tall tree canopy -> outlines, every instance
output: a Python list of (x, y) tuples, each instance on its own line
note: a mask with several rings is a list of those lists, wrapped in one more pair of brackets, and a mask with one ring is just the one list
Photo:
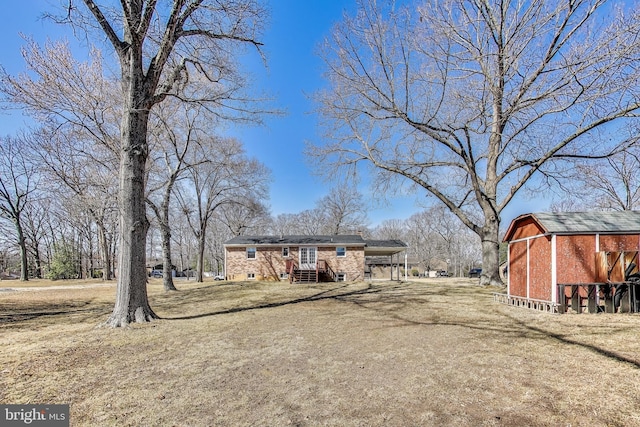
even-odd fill
[(412, 1), (401, 7), (392, 2), (360, 0), (355, 16), (344, 16), (322, 48), (329, 88), (316, 95), (328, 142), (308, 148), (328, 173), (336, 172), (325, 166), (352, 167), (364, 162), (371, 170), (380, 188), (389, 189), (400, 180), (422, 189), (439, 200), (481, 238), (483, 254), (482, 284), (501, 284), (498, 268), (499, 229), (502, 213), (524, 186), (538, 177), (553, 177), (563, 170), (563, 161), (610, 156), (630, 143), (627, 132), (615, 132), (624, 125), (634, 128), (639, 109), (640, 22), (638, 12), (630, 6), (598, 0), (540, 1), (468, 0)]
[(29, 151), (23, 139), (6, 137), (0, 137), (0, 219), (4, 218), (12, 223), (20, 252), (21, 266), (20, 280), (28, 281), (27, 246), (25, 232), (26, 211), (37, 190), (39, 177), (36, 164), (28, 158)]
[[(148, 302), (146, 287), (146, 238), (149, 225), (145, 207), (146, 167), (150, 149), (147, 136), (151, 109), (169, 97), (186, 102), (202, 104), (219, 117), (241, 120), (258, 119), (260, 111), (254, 98), (243, 93), (247, 85), (237, 59), (245, 48), (255, 48), (258, 52), (261, 44), (258, 40), (267, 14), (257, 0), (123, 0), (119, 2), (88, 0), (63, 0), (66, 12), (60, 20), (86, 31), (87, 36), (107, 40), (121, 65), (116, 79), (121, 90), (113, 98), (121, 100), (119, 123), (119, 144), (115, 148), (119, 162), (119, 223), (118, 284), (115, 308), (107, 323), (113, 326), (122, 326), (132, 322), (144, 322), (156, 317)], [(84, 127), (100, 138), (102, 115), (86, 115), (76, 110), (69, 94), (78, 96), (81, 103), (91, 99), (91, 87), (104, 88), (99, 84), (77, 84), (73, 92), (64, 92), (56, 85), (58, 72), (45, 75), (38, 73), (36, 81), (29, 76), (13, 78), (5, 73), (1, 75), (2, 89), (8, 100), (44, 114), (49, 120), (73, 123)], [(82, 73), (100, 71), (97, 67), (86, 68), (80, 65), (61, 68), (75, 72), (80, 78), (70, 77), (68, 81), (83, 83)], [(21, 82), (40, 82), (45, 90), (37, 93), (25, 91)], [(39, 97), (61, 103), (62, 108), (41, 105)], [(93, 82), (103, 81), (107, 77), (99, 72)], [(66, 63), (73, 64), (73, 59), (68, 57)], [(65, 64), (54, 60), (53, 64)]]
[(240, 109), (242, 105), (234, 102), (243, 82), (231, 53), (243, 45), (260, 46), (257, 39), (266, 12), (254, 0), (174, 0), (170, 6), (156, 0), (122, 0), (120, 10), (111, 10), (93, 0), (83, 0), (90, 13), (110, 42), (119, 60), (123, 102), (121, 125), (121, 145), (119, 201), (120, 205), (120, 240), (118, 290), (114, 310), (108, 323), (114, 326), (147, 321), (156, 316), (149, 305), (146, 290), (146, 236), (148, 228), (145, 201), (145, 167), (148, 155), (147, 129), (150, 109), (170, 95), (191, 102), (225, 105), (229, 103)]

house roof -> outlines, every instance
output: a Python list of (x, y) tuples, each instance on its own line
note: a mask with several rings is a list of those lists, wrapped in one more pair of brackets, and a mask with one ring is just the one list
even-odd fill
[(342, 245), (365, 246), (365, 240), (359, 235), (293, 235), (275, 236), (264, 235), (260, 236), (237, 236), (225, 242), (224, 246), (242, 246), (253, 245), (257, 246), (264, 245), (272, 246), (295, 245)]
[(406, 243), (396, 239), (390, 239), (388, 240), (366, 240), (365, 255), (370, 256), (377, 256), (389, 255), (397, 253), (404, 251), (407, 247)]
[(512, 221), (504, 237), (504, 241), (508, 241), (512, 239), (516, 229), (522, 224), (533, 221), (546, 234), (575, 234), (586, 233), (590, 234), (599, 233), (636, 233), (640, 232), (640, 211), (591, 211), (589, 212), (564, 212), (552, 213), (548, 212), (538, 213), (531, 213), (519, 216)]

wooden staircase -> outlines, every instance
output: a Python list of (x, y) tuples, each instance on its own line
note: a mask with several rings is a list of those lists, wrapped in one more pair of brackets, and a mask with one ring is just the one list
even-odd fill
[(300, 269), (298, 265), (297, 261), (290, 259), (286, 261), (286, 268), (290, 283), (295, 282), (304, 283), (332, 282), (336, 281), (337, 275), (325, 260), (318, 260), (316, 264), (316, 269)]
[(295, 270), (292, 277), (290, 274), (290, 282), (294, 281), (302, 283), (318, 283), (318, 273), (314, 270)]

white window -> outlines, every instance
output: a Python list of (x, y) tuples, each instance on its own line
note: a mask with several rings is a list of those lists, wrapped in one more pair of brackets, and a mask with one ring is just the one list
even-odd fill
[(346, 279), (346, 274), (344, 273), (337, 273), (336, 276), (336, 281), (340, 282), (344, 282)]
[(346, 247), (337, 247), (336, 250), (336, 256), (339, 257), (345, 257), (346, 255)]
[(280, 279), (288, 279), (288, 274), (285, 272), (281, 272), (279, 276), (280, 276)]
[(247, 247), (246, 251), (247, 255), (247, 259), (256, 259), (256, 248), (254, 247)]
[(247, 279), (249, 279), (254, 280), (255, 278), (255, 273), (247, 273)]
[(287, 257), (289, 257), (289, 247), (283, 247), (282, 250), (282, 256), (286, 258)]

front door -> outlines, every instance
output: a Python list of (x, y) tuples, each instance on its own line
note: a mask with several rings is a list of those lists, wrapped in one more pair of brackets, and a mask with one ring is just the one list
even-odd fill
[(300, 257), (299, 261), (301, 270), (316, 270), (316, 252), (317, 248), (313, 247), (300, 247)]

